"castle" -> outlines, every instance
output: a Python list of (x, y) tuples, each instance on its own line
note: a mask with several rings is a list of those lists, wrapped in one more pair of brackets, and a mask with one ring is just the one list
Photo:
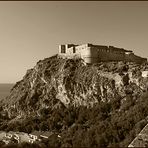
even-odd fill
[(143, 58), (136, 55), (130, 50), (126, 50), (122, 48), (118, 48), (113, 46), (105, 46), (99, 45), (87, 44), (77, 45), (71, 44), (67, 44), (65, 45), (59, 45), (59, 56), (68, 58), (79, 57), (83, 59), (87, 63), (95, 63), (103, 61), (120, 61), (133, 62), (140, 63), (145, 62), (148, 60), (145, 58)]

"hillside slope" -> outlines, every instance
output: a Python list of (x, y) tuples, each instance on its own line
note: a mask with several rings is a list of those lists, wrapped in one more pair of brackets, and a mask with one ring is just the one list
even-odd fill
[[(87, 111), (86, 112), (91, 110), (98, 112), (100, 110), (98, 121), (102, 121), (111, 120), (111, 116), (118, 114), (121, 114), (121, 118), (126, 110), (132, 110), (129, 105), (137, 105), (136, 103), (143, 94), (143, 93), (147, 91), (147, 78), (143, 78), (141, 75), (141, 70), (148, 70), (148, 64), (139, 65), (134, 63), (115, 62), (97, 63), (99, 64), (88, 65), (81, 59), (63, 59), (55, 55), (55, 56), (41, 60), (36, 64), (34, 68), (28, 70), (22, 80), (16, 83), (14, 87), (13, 87), (9, 96), (1, 101), (1, 110), (0, 115), (3, 119), (1, 123), (0, 129), (12, 130), (22, 130), (22, 127), (31, 123), (34, 123), (33, 120), (39, 120), (39, 127), (31, 127), (26, 129), (27, 132), (30, 132), (36, 128), (36, 130), (51, 130), (55, 129), (64, 134), (63, 131), (67, 131), (70, 127), (75, 125), (77, 120), (81, 123), (78, 116), (84, 111), (80, 112), (82, 108)], [(84, 122), (91, 126), (96, 122), (88, 120), (82, 122)], [(138, 122), (146, 117), (146, 115), (138, 118)], [(117, 143), (125, 138), (121, 136), (121, 140), (116, 140)], [(100, 109), (100, 105), (104, 105)], [(92, 118), (95, 120), (96, 116)], [(16, 128), (14, 125), (17, 125), (17, 129)], [(95, 107), (99, 105), (99, 108)], [(60, 114), (63, 112), (63, 115)]]
[(88, 106), (92, 106), (100, 101), (109, 101), (119, 96), (123, 99), (126, 94), (125, 92), (128, 86), (131, 90), (130, 86), (135, 87), (132, 91), (138, 95), (140, 95), (146, 88), (146, 84), (140, 74), (137, 78), (131, 76), (133, 72), (128, 72), (128, 65), (121, 62), (119, 63), (101, 63), (97, 65), (86, 65), (82, 59), (62, 59), (57, 57), (59, 56), (53, 56), (55, 57), (47, 58), (38, 62), (33, 69), (28, 70), (26, 74), (21, 81), (17, 82), (13, 88), (12, 87), (11, 94), (2, 102), (6, 104), (5, 108), (10, 111), (8, 112), (11, 117), (11, 108), (12, 110), (12, 116), (16, 116), (25, 114), (29, 114), (37, 111), (43, 108), (52, 108), (57, 107), (61, 102), (65, 107), (72, 106), (82, 106), (80, 105)]

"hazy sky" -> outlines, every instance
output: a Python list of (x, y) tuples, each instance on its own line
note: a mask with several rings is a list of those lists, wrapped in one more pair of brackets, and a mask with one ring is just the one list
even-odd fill
[(132, 1), (134, 2), (118, 1), (107, 1), (103, 2), (103, 1), (98, 2), (96, 1), (92, 2), (84, 1), (80, 2), (76, 1), (67, 1), (63, 2), (45, 1), (44, 2), (40, 1), (17, 1), (1, 1), (0, 4), (0, 74), (0, 83), (14, 83), (22, 79), (26, 72), (26, 70), (31, 68), (35, 66), (36, 62), (43, 59), (51, 56), (57, 53), (59, 44), (72, 43), (78, 44), (89, 43), (105, 45), (110, 45), (120, 47), (127, 49), (132, 50), (138, 55), (148, 58), (148, 11), (148, 2)]

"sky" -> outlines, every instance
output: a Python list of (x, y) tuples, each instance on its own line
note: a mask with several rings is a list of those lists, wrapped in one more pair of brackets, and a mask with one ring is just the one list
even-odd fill
[(124, 48), (128, 50), (133, 50), (135, 54), (143, 57), (148, 58), (148, 52), (147, 48), (148, 38), (148, 2), (144, 1), (99, 1), (36, 1), (0, 1), (0, 69), (1, 67), (0, 76), (0, 83), (15, 83), (21, 80), (26, 73), (27, 69), (33, 68), (38, 61), (58, 53), (58, 44), (65, 44), (69, 43), (80, 44), (90, 43), (100, 45), (114, 46)]

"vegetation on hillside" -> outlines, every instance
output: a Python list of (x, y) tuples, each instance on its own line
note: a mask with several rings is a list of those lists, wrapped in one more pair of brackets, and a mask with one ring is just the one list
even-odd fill
[[(148, 109), (148, 93), (146, 90), (146, 83), (148, 80), (141, 77), (141, 70), (147, 70), (147, 64), (140, 65), (135, 63), (113, 62), (99, 63), (86, 66), (82, 59), (61, 59), (56, 56), (38, 62), (36, 66), (32, 69), (28, 70), (22, 81), (16, 83), (12, 90), (10, 95), (0, 108), (0, 130), (11, 131), (17, 131), (29, 133), (36, 130), (47, 131), (53, 131), (59, 134), (62, 137), (52, 136), (47, 140), (42, 141), (38, 146), (49, 147), (99, 147), (116, 146), (127, 147), (128, 145), (147, 123)], [(114, 79), (107, 77), (101, 76), (100, 71), (103, 73), (113, 74), (115, 73), (122, 77), (122, 85), (117, 87)], [(128, 73), (130, 70), (132, 73), (132, 79), (137, 81), (129, 81), (130, 79)], [(70, 103), (67, 106), (63, 99), (69, 99)], [(25, 146), (25, 144), (21, 146)]]
[[(37, 130), (41, 130), (45, 131), (46, 130), (55, 131), (62, 136), (60, 140), (58, 137), (51, 137), (46, 141), (42, 142), (47, 146), (56, 146), (69, 147), (107, 147), (105, 146), (127, 147), (129, 144), (147, 123), (148, 109), (148, 93), (146, 93), (140, 98), (134, 100), (134, 97), (129, 94), (127, 94), (125, 102), (121, 104), (120, 98), (115, 98), (117, 99), (108, 103), (101, 102), (96, 105), (92, 108), (88, 108), (83, 106), (76, 108), (72, 107), (68, 108), (64, 107), (64, 106), (58, 109), (51, 111), (45, 109), (40, 112), (42, 112), (40, 117), (29, 118), (21, 122), (17, 122), (13, 123), (8, 126), (5, 125), (5, 127), (1, 125), (0, 130), (6, 130), (11, 131), (9, 130), (20, 131), (29, 133), (32, 131)], [(52, 144), (51, 142), (52, 139)]]

